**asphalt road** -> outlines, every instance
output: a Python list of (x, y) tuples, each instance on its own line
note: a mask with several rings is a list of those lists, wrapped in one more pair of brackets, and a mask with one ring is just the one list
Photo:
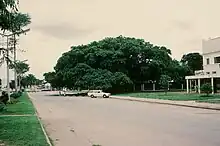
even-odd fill
[(98, 144), (104, 146), (220, 146), (220, 112), (216, 111), (183, 107), (135, 102), (112, 99), (93, 99), (86, 97), (62, 97), (45, 95), (46, 93), (34, 93), (30, 94), (34, 101), (34, 103), (41, 118), (46, 127), (46, 129), (56, 146), (91, 146), (94, 144)]

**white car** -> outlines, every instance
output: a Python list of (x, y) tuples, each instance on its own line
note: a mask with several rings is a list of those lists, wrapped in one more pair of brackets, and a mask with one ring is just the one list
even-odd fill
[(102, 92), (102, 90), (91, 90), (88, 92), (88, 96), (92, 98), (98, 97), (109, 98), (111, 94), (109, 93)]

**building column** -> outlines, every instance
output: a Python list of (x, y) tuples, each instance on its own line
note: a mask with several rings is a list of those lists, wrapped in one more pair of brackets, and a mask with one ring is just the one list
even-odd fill
[(187, 88), (186, 86), (187, 89), (187, 93), (189, 93), (189, 79), (186, 79), (186, 84)]
[(157, 90), (155, 88), (155, 83), (153, 83), (153, 91)]
[(141, 84), (141, 91), (144, 91), (144, 84)]
[(190, 83), (189, 87), (189, 91), (191, 94), (192, 88), (192, 80), (189, 80)]
[(198, 91), (200, 95), (201, 91), (200, 88), (201, 86), (201, 82), (199, 78), (198, 80)]
[(193, 80), (195, 81), (194, 89), (197, 94), (197, 80)]
[(212, 92), (213, 95), (214, 93), (214, 78), (212, 76), (211, 80)]

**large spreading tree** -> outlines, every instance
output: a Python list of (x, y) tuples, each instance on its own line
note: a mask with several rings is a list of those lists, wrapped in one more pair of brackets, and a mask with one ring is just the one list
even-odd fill
[(127, 37), (119, 36), (120, 37), (113, 38), (109, 37), (99, 41), (95, 41), (87, 45), (72, 46), (70, 51), (66, 52), (59, 58), (55, 67), (54, 66), (55, 71), (44, 74), (46, 81), (52, 84), (52, 86), (57, 88), (66, 87), (70, 89), (101, 89), (106, 91), (117, 92), (121, 92), (132, 91), (134, 85), (155, 81), (159, 84), (162, 75), (166, 75), (170, 77), (176, 82), (183, 82), (184, 78), (187, 73), (187, 67), (183, 65), (179, 62), (171, 59), (171, 50), (163, 46), (157, 46), (145, 41), (146, 40)]

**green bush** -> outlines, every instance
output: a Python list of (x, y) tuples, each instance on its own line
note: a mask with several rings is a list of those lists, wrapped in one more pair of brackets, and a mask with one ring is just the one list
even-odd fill
[(11, 94), (11, 97), (15, 99), (16, 99), (22, 96), (22, 92), (20, 91), (16, 92), (15, 92)]
[(6, 105), (2, 102), (0, 102), (0, 112), (4, 111), (6, 107)]
[(4, 91), (3, 91), (1, 96), (0, 97), (0, 102), (4, 103), (5, 105), (7, 103), (8, 99), (8, 94)]
[(210, 96), (208, 95), (212, 92), (212, 88), (211, 84), (207, 83), (206, 83), (202, 85), (200, 89), (201, 89), (202, 92), (206, 93), (206, 96)]
[(19, 102), (19, 100), (17, 99), (11, 98), (11, 101), (8, 101), (7, 104), (15, 104)]

